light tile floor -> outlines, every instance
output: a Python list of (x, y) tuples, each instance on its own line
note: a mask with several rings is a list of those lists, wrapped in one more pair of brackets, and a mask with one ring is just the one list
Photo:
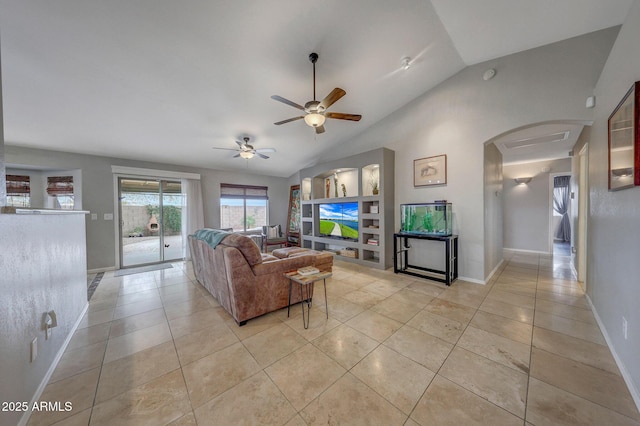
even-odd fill
[(435, 425), (614, 424), (640, 425), (640, 417), (581, 290), (564, 262), (567, 258), (507, 253), (505, 262), (489, 284), (483, 286), (459, 280), (449, 287), (426, 280), (336, 261), (333, 278), (328, 281), (329, 319), (325, 318), (324, 303), (313, 305), (309, 330), (303, 328), (299, 306), (295, 306), (289, 319), (284, 309), (248, 322), (241, 328), (195, 280), (189, 263), (176, 263), (172, 269), (115, 278), (106, 273), (92, 298), (88, 311), (40, 399), (73, 403), (72, 412), (34, 413), (29, 425), (231, 425), (240, 424), (313, 425), (318, 424)]

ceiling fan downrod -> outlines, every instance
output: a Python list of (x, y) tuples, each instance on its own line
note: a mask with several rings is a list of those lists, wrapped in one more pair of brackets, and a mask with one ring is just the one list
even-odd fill
[(313, 66), (313, 100), (316, 101), (316, 70), (315, 65), (317, 61), (318, 57), (317, 53), (314, 52), (309, 55), (309, 60), (312, 62)]

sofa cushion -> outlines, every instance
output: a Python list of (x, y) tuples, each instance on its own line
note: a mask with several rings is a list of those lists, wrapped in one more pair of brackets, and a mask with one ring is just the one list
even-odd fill
[(272, 255), (279, 258), (287, 258), (297, 253), (305, 253), (310, 251), (310, 249), (298, 247), (288, 247), (284, 248), (276, 249), (272, 251)]
[(250, 237), (238, 234), (230, 234), (222, 241), (221, 245), (237, 248), (243, 255), (250, 266), (253, 266), (262, 263), (262, 255), (258, 247)]
[(276, 261), (280, 259), (270, 254), (269, 254), (262, 254), (262, 263), (267, 262)]

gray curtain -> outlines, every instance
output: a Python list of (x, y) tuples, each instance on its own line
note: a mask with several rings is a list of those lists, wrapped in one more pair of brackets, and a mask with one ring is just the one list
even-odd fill
[(556, 239), (567, 242), (570, 241), (571, 234), (570, 219), (569, 221), (568, 211), (570, 200), (570, 176), (558, 176), (554, 178), (553, 206), (555, 211), (562, 216), (560, 224), (555, 236)]

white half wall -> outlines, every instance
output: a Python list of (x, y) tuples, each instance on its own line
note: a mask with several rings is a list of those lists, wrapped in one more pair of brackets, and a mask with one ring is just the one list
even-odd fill
[[(2, 362), (2, 378), (0, 382), (0, 401), (9, 402), (31, 401), (37, 391), (43, 387), (52, 366), (87, 304), (86, 244), (85, 235), (85, 212), (51, 214), (0, 214), (0, 266), (2, 270), (0, 285), (0, 356)], [(23, 413), (15, 410), (1, 411), (0, 425), (16, 425)], [(46, 338), (43, 325), (44, 314), (53, 310), (57, 315), (57, 325)], [(31, 341), (37, 337), (37, 358), (31, 362)]]
[(4, 138), (3, 120), (2, 97), (2, 86), (1, 59), (0, 61), (0, 208), (6, 205), (6, 180), (5, 171)]

